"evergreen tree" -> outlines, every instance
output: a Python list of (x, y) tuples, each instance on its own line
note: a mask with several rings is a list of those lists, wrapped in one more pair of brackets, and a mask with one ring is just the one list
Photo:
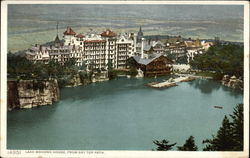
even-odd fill
[(107, 67), (108, 71), (112, 71), (113, 69), (113, 65), (111, 59), (109, 59), (107, 65)]
[(178, 146), (178, 148), (177, 146), (178, 150), (183, 151), (197, 151), (198, 148), (197, 147), (195, 144), (194, 137), (192, 136), (190, 136), (186, 141), (184, 145), (182, 146)]
[(165, 139), (161, 141), (154, 140), (156, 141), (154, 141), (152, 142), (158, 146), (156, 150), (161, 151), (167, 151), (172, 149), (172, 147), (176, 145), (176, 143), (170, 144), (169, 145), (169, 141)]
[(225, 116), (222, 123), (222, 128), (221, 126), (218, 132), (217, 133), (217, 137), (213, 136), (213, 139), (208, 139), (203, 141), (204, 144), (207, 144), (205, 148), (202, 150), (207, 151), (232, 151), (232, 150), (234, 147), (235, 146), (233, 140), (233, 136), (232, 125), (227, 117), (228, 116)]
[(233, 150), (236, 151), (243, 151), (243, 128), (244, 130), (243, 125), (243, 104), (238, 104), (234, 109), (233, 115), (230, 115), (230, 116), (232, 119), (233, 138), (235, 146), (234, 146)]
[(217, 133), (218, 134), (211, 139), (204, 140), (203, 143), (207, 144), (205, 148), (202, 150), (207, 151), (207, 150), (212, 151), (243, 151), (243, 108), (243, 104), (238, 104), (234, 109), (234, 111), (232, 115), (229, 116), (232, 118), (232, 122), (229, 122), (229, 119), (225, 116), (224, 120), (223, 121), (222, 126)]

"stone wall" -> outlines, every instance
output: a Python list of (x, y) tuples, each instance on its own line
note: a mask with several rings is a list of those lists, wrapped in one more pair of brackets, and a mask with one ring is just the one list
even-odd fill
[(38, 106), (46, 105), (51, 104), (59, 100), (59, 89), (57, 80), (21, 80), (17, 81), (16, 80), (12, 81), (8, 81), (7, 103), (8, 109), (9, 110), (11, 110), (15, 108), (30, 108)]

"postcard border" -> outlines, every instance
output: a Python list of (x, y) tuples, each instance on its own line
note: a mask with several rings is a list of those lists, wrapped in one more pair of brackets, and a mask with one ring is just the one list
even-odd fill
[[(1, 131), (0, 141), (1, 145), (0, 152), (3, 157), (68, 157), (77, 157), (81, 156), (88, 157), (157, 157), (182, 157), (184, 152), (185, 157), (237, 157), (248, 157), (249, 149), (249, 3), (245, 1), (178, 1), (3, 1), (1, 7), (1, 74), (1, 127), (0, 131)], [(206, 152), (202, 151), (192, 152), (168, 151), (169, 152), (155, 151), (129, 151), (97, 150), (61, 150), (65, 153), (59, 153), (62, 151), (52, 150), (6, 150), (6, 129), (7, 121), (6, 117), (7, 107), (6, 109), (7, 101), (7, 58), (7, 53), (2, 53), (7, 51), (7, 5), (10, 4), (73, 4), (71, 3), (78, 4), (178, 4), (198, 4), (207, 5), (211, 4), (220, 5), (244, 5), (244, 72), (244, 93), (243, 95), (244, 101), (244, 152)]]

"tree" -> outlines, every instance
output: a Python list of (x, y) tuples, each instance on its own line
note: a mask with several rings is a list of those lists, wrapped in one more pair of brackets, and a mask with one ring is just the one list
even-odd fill
[(176, 62), (180, 64), (187, 64), (188, 63), (187, 60), (188, 58), (186, 54), (185, 55), (178, 57), (177, 58)]
[(192, 68), (199, 69), (205, 71), (216, 71), (216, 73), (232, 75), (241, 76), (243, 76), (243, 63), (244, 53), (243, 46), (241, 46), (233, 44), (229, 44), (227, 45), (219, 45), (211, 46), (206, 53), (194, 56), (194, 60), (190, 61), (190, 64)]
[(112, 71), (113, 70), (113, 66), (112, 61), (111, 59), (108, 59), (107, 67), (108, 71)]
[(167, 53), (167, 57), (172, 60), (175, 61), (176, 61), (176, 55), (175, 55), (171, 53)]
[(205, 148), (202, 150), (206, 151), (210, 150), (211, 151), (242, 151), (243, 149), (243, 104), (238, 104), (234, 109), (234, 111), (232, 115), (229, 116), (232, 118), (232, 122), (230, 122), (228, 118), (225, 115), (224, 121), (223, 119), (222, 126), (217, 133), (218, 134), (211, 139), (208, 139), (203, 141), (204, 144), (207, 144)]
[(25, 57), (17, 55), (12, 53), (8, 53), (7, 56), (7, 70), (8, 76), (13, 77), (17, 77), (30, 78), (32, 75), (32, 69), (30, 68), (34, 67), (34, 64)]
[(184, 145), (182, 146), (178, 146), (178, 148), (177, 146), (178, 150), (183, 151), (197, 151), (198, 148), (197, 147), (195, 144), (194, 137), (192, 136), (190, 136), (186, 141)]
[(212, 139), (207, 139), (203, 141), (203, 144), (207, 144), (203, 150), (206, 151), (231, 151), (234, 147), (235, 143), (234, 145), (233, 136), (232, 125), (226, 115), (223, 120), (222, 125), (217, 133), (216, 138), (214, 135)]
[(232, 118), (233, 137), (234, 145), (233, 150), (236, 151), (243, 151), (243, 128), (244, 130), (243, 121), (243, 104), (239, 104), (234, 108), (233, 115), (230, 115), (231, 119)]
[(131, 68), (136, 68), (136, 61), (131, 57), (126, 60), (126, 65), (128, 65), (130, 69)]
[(113, 70), (113, 66), (112, 61), (110, 58), (108, 61), (107, 67), (108, 66), (107, 70), (108, 68), (108, 76), (109, 80), (115, 79), (117, 76), (117, 74), (115, 70)]
[(64, 73), (68, 74), (73, 75), (73, 76), (77, 74), (78, 70), (78, 67), (76, 65), (77, 61), (76, 58), (71, 58), (65, 62), (63, 66), (64, 70)]
[(169, 145), (169, 141), (165, 139), (161, 141), (154, 140), (153, 143), (157, 145), (158, 146), (156, 150), (161, 151), (167, 151), (172, 149), (172, 147), (176, 145), (176, 143), (170, 144)]
[(129, 70), (128, 74), (132, 76), (136, 76), (138, 73), (137, 69), (135, 67), (131, 67)]
[(67, 60), (64, 64), (65, 67), (72, 67), (76, 65), (76, 58), (71, 58)]

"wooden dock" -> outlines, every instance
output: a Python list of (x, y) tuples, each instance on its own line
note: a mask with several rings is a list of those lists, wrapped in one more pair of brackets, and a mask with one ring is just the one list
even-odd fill
[(187, 82), (195, 80), (195, 78), (193, 77), (178, 77), (180, 78), (172, 79), (162, 82), (152, 82), (145, 85), (152, 88), (167, 88), (177, 86), (179, 85), (176, 83), (183, 82)]

